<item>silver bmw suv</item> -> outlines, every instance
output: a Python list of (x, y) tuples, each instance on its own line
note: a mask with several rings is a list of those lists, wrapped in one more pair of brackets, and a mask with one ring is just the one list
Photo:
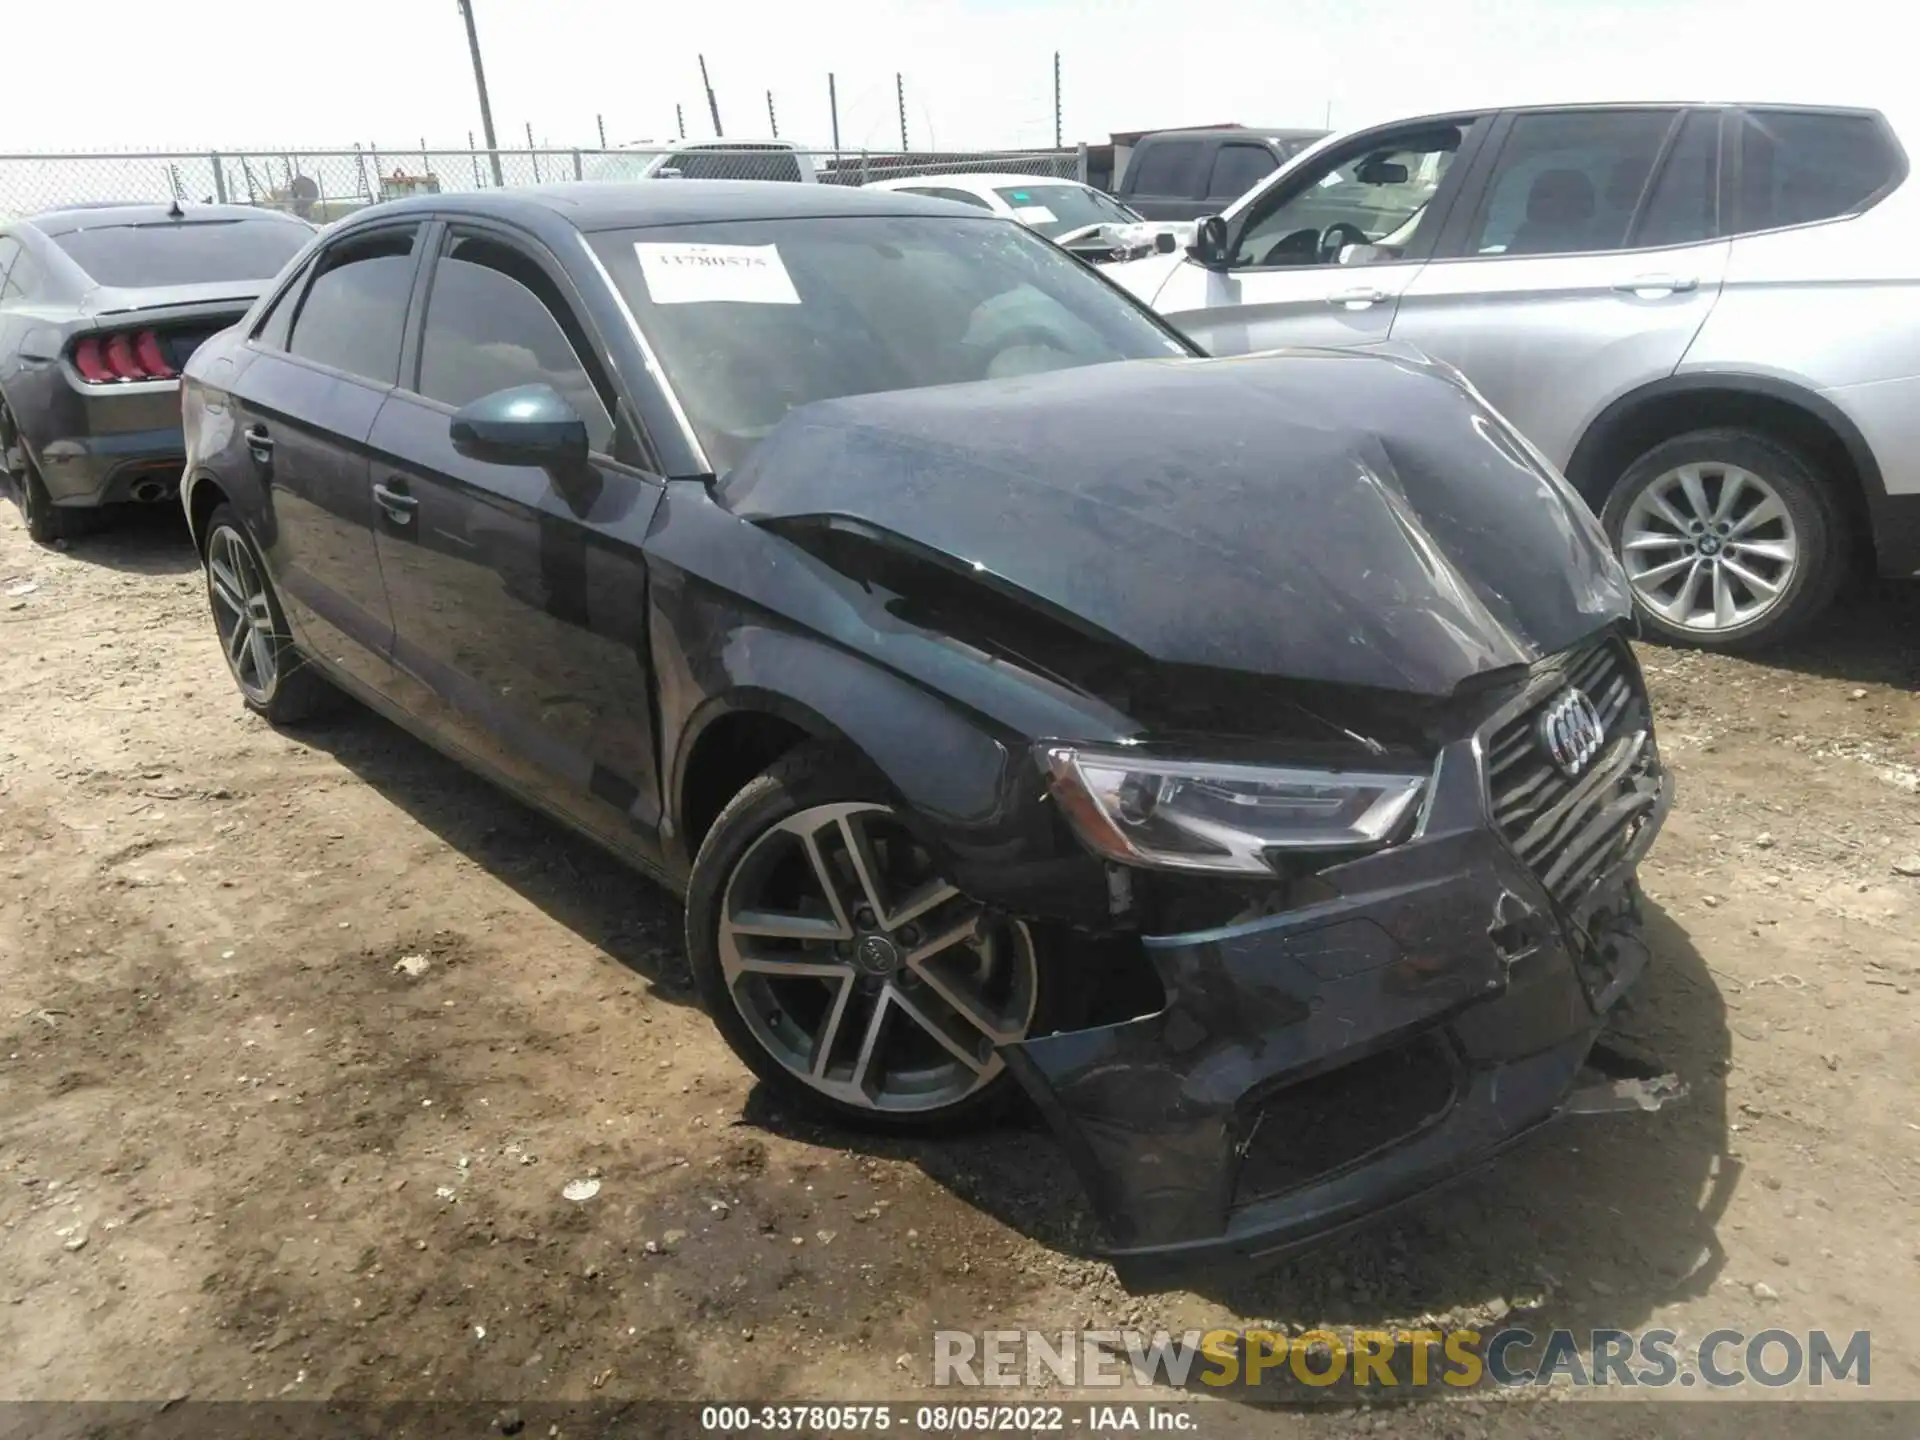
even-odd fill
[(1200, 226), (1188, 251), (1109, 267), (1106, 271), (1217, 355), (1288, 346), (1406, 342), (1454, 366), (1564, 472), (1602, 517), (1628, 571), (1647, 627), (1670, 638), (1729, 650), (1777, 640), (1824, 608), (1850, 566), (1871, 565), (1884, 575), (1920, 575), (1920, 261), (1913, 246), (1919, 200), (1896, 128), (1878, 111), (1806, 106), (1678, 103), (1505, 109), (1428, 116), (1328, 138)]

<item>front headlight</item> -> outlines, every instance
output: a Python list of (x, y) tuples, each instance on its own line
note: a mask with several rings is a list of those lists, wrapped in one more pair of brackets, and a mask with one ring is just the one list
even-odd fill
[(1096, 852), (1125, 863), (1187, 870), (1272, 875), (1267, 850), (1367, 849), (1383, 844), (1417, 805), (1427, 780), (1425, 774), (1173, 761), (1052, 743), (1038, 749), (1054, 792), (1078, 834)]

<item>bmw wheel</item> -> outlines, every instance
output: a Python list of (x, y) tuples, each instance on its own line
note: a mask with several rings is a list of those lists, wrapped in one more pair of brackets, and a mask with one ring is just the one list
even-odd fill
[(330, 688), (294, 645), (259, 551), (232, 507), (222, 504), (208, 517), (203, 557), (210, 610), (225, 662), (247, 707), (275, 724), (297, 723), (315, 715), (330, 697)]
[(1629, 468), (1606, 503), (1602, 518), (1626, 571), (1644, 625), (1662, 638), (1705, 648), (1736, 650), (1774, 643), (1807, 623), (1830, 603), (1843, 571), (1844, 528), (1830, 492), (1799, 453), (1759, 434), (1733, 429), (1694, 432), (1655, 446)]
[(778, 1094), (799, 1105), (869, 1129), (937, 1129), (986, 1118), (1012, 1097), (1015, 1084), (996, 1048), (1037, 1032), (1045, 1004), (1045, 968), (1031, 928), (972, 901), (941, 875), (933, 855), (913, 836), (879, 782), (834, 750), (809, 746), (788, 756), (744, 788), (717, 818), (699, 850), (689, 888), (687, 939), (696, 984), (717, 1026), (740, 1058)]

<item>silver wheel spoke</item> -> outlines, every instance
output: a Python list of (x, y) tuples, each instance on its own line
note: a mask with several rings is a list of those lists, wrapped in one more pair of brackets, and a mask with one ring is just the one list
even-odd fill
[(832, 940), (849, 938), (852, 931), (833, 919), (759, 910), (740, 911), (729, 917), (729, 924), (739, 935), (766, 938), (800, 940)]
[(880, 1043), (891, 1003), (896, 994), (889, 988), (879, 992), (852, 1070), (851, 1084), (856, 1093), (869, 1094), (868, 1076)]
[(891, 929), (897, 922), (889, 916), (885, 899), (878, 881), (878, 868), (870, 849), (864, 826), (856, 822), (856, 817), (844, 814), (838, 818), (838, 826), (864, 900), (881, 926)]
[(272, 658), (268, 639), (257, 626), (248, 626), (248, 643), (254, 670), (256, 683), (265, 689), (274, 675)]
[(1633, 577), (1636, 581), (1649, 585), (1656, 585), (1696, 563), (1695, 557), (1683, 555), (1676, 559), (1647, 569), (1637, 573)]
[(1722, 567), (1737, 578), (1757, 595), (1770, 599), (1780, 593), (1781, 586), (1772, 581), (1762, 578), (1730, 558), (1722, 557)]
[(1687, 466), (1678, 471), (1680, 485), (1694, 520), (1705, 522), (1711, 518), (1713, 510), (1707, 498), (1699, 466)]
[(246, 604), (239, 581), (228, 567), (219, 561), (210, 559), (209, 571), (218, 597), (234, 611), (244, 613)]
[(819, 846), (816, 833), (808, 832), (801, 835), (802, 844), (819, 887), (832, 912), (835, 929), (834, 938), (846, 939), (852, 937), (854, 931), (839, 892), (838, 884)]
[(825, 1019), (814, 1037), (813, 1050), (809, 1066), (810, 1074), (817, 1079), (825, 1074), (832, 1055), (849, 1000), (856, 988), (855, 978), (849, 969), (844, 975), (836, 990), (835, 996)]
[(1718, 501), (1709, 518), (1712, 523), (1717, 525), (1730, 519), (1736, 508), (1738, 500), (1748, 487), (1748, 477), (1744, 471), (1730, 470), (1725, 473)]
[(933, 956), (962, 943), (976, 934), (980, 917), (976, 912), (934, 934), (927, 937), (905, 957), (905, 962), (917, 969), (921, 963)]
[(1733, 624), (1736, 619), (1736, 609), (1728, 576), (1724, 566), (1716, 564), (1711, 567), (1711, 577), (1714, 617), (1716, 624), (1723, 627)]
[(746, 973), (764, 974), (780, 978), (814, 978), (826, 980), (838, 980), (852, 978), (851, 968), (844, 963), (818, 962), (754, 954), (742, 954), (738, 960), (736, 969)]
[(1795, 557), (1796, 549), (1790, 542), (1776, 541), (1731, 541), (1726, 548), (1734, 554), (1781, 563), (1791, 563)]
[(1659, 534), (1651, 532), (1646, 532), (1625, 539), (1622, 548), (1628, 551), (1634, 551), (1660, 549), (1679, 549), (1688, 542), (1684, 536)]
[(941, 880), (934, 880), (920, 887), (908, 895), (897, 911), (887, 917), (890, 927), (897, 928), (915, 920), (939, 905), (958, 896), (960, 892), (953, 886)]
[(230, 634), (226, 638), (226, 649), (229, 662), (237, 671), (241, 665), (247, 645), (247, 641), (252, 632), (252, 626), (245, 613), (241, 612), (236, 618)]
[(974, 1000), (946, 982), (933, 968), (910, 960), (913, 972), (963, 1020), (996, 1045), (1019, 1038), (1018, 1033), (1005, 1032), (991, 1015), (983, 1011)]
[(1645, 497), (1649, 505), (1683, 538), (1688, 532), (1690, 522), (1674, 508), (1665, 496), (1657, 490), (1650, 489)]
[(986, 1068), (979, 1056), (949, 1034), (945, 1027), (940, 1025), (905, 994), (897, 991), (890, 991), (893, 1002), (898, 1008), (918, 1025), (920, 1029), (957, 1060), (977, 1074)]
[(1700, 578), (1701, 564), (1697, 558), (1690, 558), (1690, 569), (1679, 591), (1672, 600), (1659, 606), (1662, 613), (1678, 623), (1685, 623), (1692, 612)]
[(1785, 508), (1776, 497), (1768, 496), (1732, 525), (1729, 538), (1736, 539), (1763, 525), (1787, 519)]

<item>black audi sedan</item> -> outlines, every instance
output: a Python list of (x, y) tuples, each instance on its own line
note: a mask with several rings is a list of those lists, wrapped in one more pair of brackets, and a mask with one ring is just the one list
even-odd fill
[(690, 965), (717, 1028), (773, 1092), (855, 1125), (939, 1128), (983, 1118), (1023, 1090), (1059, 1132), (1130, 1284), (1286, 1251), (1434, 1186), (1564, 1111), (1659, 1103), (1672, 1089), (1602, 1035), (1614, 1003), (1647, 965), (1634, 874), (1671, 801), (1628, 634), (1629, 594), (1596, 522), (1553, 469), (1453, 372), (1409, 352), (1301, 351), (1213, 361), (1089, 269), (1020, 225), (933, 199), (832, 187), (718, 182), (449, 194), (376, 206), (323, 233), (244, 319), (194, 354), (184, 383), (188, 511), (220, 645), (247, 706), (293, 723), (337, 689), (358, 698), (684, 895)]
[(175, 499), (183, 458), (178, 391), (180, 370), (201, 341), (239, 320), (267, 284), (315, 233), (315, 227), (295, 217), (249, 206), (94, 204), (51, 211), (0, 228), (0, 469), (24, 513), (31, 537), (41, 543), (70, 537), (104, 506), (126, 502), (154, 504)]

